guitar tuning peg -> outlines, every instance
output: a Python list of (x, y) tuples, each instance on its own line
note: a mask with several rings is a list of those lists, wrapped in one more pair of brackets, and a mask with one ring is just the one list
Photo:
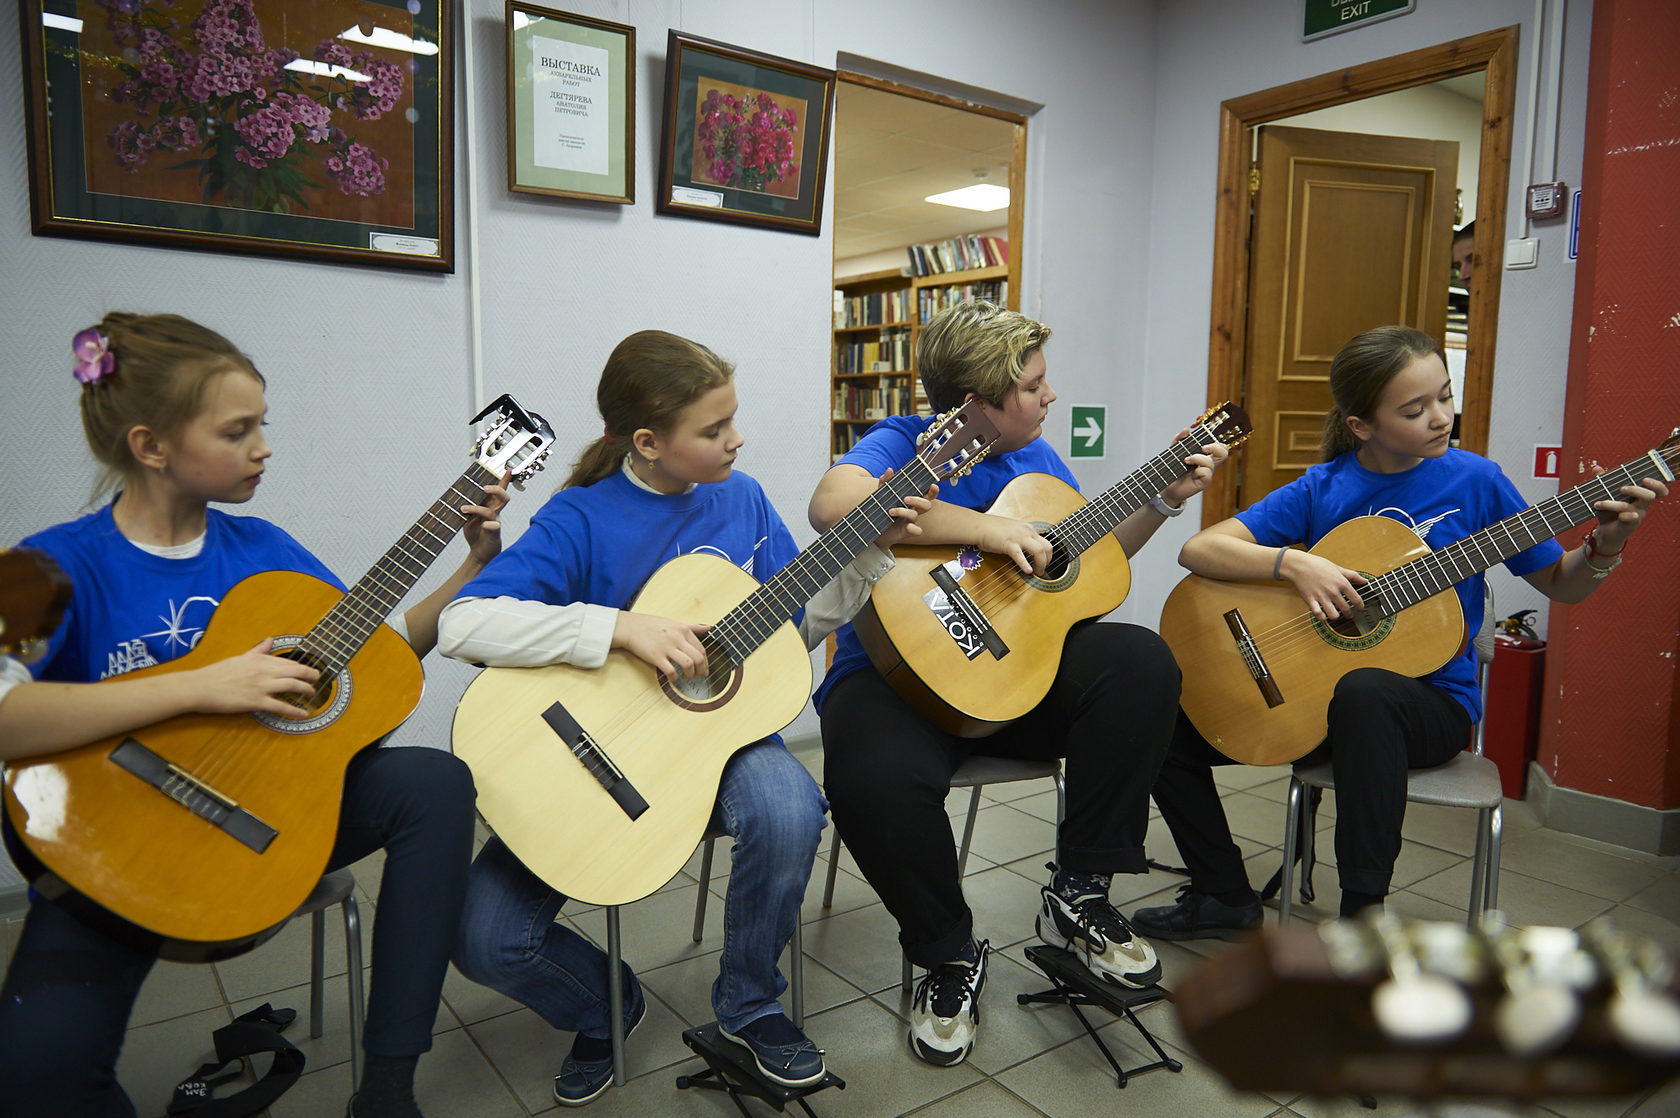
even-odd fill
[(1383, 1033), (1397, 1043), (1419, 1045), (1440, 1045), (1460, 1037), (1468, 1028), (1474, 1012), (1468, 992), (1459, 982), (1425, 969), (1404, 923), (1396, 916), (1385, 913), (1374, 918), (1372, 925), (1387, 951), (1390, 978), (1379, 984), (1372, 994), (1372, 1012)]
[(1639, 940), (1615, 927), (1609, 919), (1601, 918), (1590, 923), (1582, 934), (1615, 986), (1606, 1008), (1607, 1019), (1618, 1038), (1630, 1049), (1650, 1059), (1670, 1061), (1680, 1057), (1680, 1005), (1669, 991), (1675, 976), (1675, 963), (1659, 945), (1647, 940)]

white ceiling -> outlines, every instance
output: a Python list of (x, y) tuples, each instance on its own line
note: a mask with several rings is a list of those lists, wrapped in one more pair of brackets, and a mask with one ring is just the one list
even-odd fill
[(994, 118), (841, 81), (836, 93), (834, 196), (834, 255), (838, 260), (1008, 225), (1007, 209), (985, 213), (926, 203), (923, 197), (984, 181), (1008, 187), (1014, 125)]

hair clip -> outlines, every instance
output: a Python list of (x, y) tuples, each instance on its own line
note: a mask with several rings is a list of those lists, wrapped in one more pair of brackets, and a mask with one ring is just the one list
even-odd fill
[(109, 339), (96, 328), (91, 327), (78, 332), (74, 337), (72, 347), (76, 360), (72, 373), (78, 381), (87, 386), (98, 383), (114, 371), (115, 357), (109, 350)]

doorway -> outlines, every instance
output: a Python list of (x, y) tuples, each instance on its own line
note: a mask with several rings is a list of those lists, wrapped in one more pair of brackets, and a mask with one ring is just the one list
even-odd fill
[[(1445, 79), (1481, 74), (1485, 77), (1476, 190), (1475, 260), (1477, 281), (1468, 299), (1468, 317), (1478, 325), (1463, 351), (1463, 383), (1459, 445), (1482, 454), (1487, 443), (1508, 178), (1518, 28), (1508, 27), (1233, 99), (1221, 106), (1208, 386), (1208, 403), (1246, 399), (1251, 329), (1251, 238), (1254, 231), (1251, 192), (1255, 131), (1260, 125)], [(1203, 498), (1204, 526), (1226, 518), (1237, 509), (1239, 469), (1218, 471)], [(1244, 506), (1259, 494), (1242, 493)]]

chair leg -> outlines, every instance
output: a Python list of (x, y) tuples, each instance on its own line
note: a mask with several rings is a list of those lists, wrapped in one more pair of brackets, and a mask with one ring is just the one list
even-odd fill
[(359, 905), (353, 895), (347, 895), (341, 904), (346, 940), (347, 979), (349, 1003), (349, 1035), (353, 1089), (360, 1086), (362, 1059), (361, 1039), (363, 1034), (365, 1005), (364, 997), (362, 943), (360, 933)]
[(796, 917), (795, 927), (790, 942), (792, 952), (790, 982), (792, 1017), (793, 1024), (798, 1028), (803, 1028), (804, 1012), (802, 919)]
[(831, 820), (829, 826), (834, 828), (831, 843), (822, 906), (825, 909), (831, 908), (836, 881), (841, 840), (837, 827)]
[(1316, 861), (1316, 824), (1318, 810), (1322, 794), (1320, 789), (1302, 789), (1303, 801), (1299, 824), (1300, 862), (1300, 883), (1298, 894), (1303, 904), (1311, 902), (1315, 896), (1312, 880)]
[(621, 943), (618, 905), (606, 906), (608, 941), (610, 1036), (612, 1055), (614, 1085), (622, 1087), (626, 1083), (625, 1062), (624, 995), (621, 968)]
[(702, 844), (702, 861), (699, 886), (692, 935), (693, 942), (698, 943), (702, 941), (704, 919), (709, 897), (709, 883), (712, 871), (715, 838), (706, 838)]
[(982, 786), (976, 785), (971, 788), (971, 796), (959, 852), (958, 867), (959, 881), (966, 873), (966, 861), (969, 853), (972, 835), (975, 827)]
[(1503, 803), (1493, 807), (1489, 831), (1490, 837), (1490, 849), (1488, 863), (1485, 907), (1489, 909), (1498, 909), (1498, 886), (1502, 847)]
[(324, 990), (324, 910), (317, 909), (311, 916), (311, 949), (310, 1038), (319, 1038), (324, 1030), (323, 994)]
[(1304, 786), (1292, 774), (1287, 798), (1284, 845), (1278, 897), (1278, 924), (1285, 927), (1291, 919), (1291, 896), (1294, 866), (1297, 850)]
[(907, 955), (901, 953), (901, 990), (907, 994), (912, 990), (912, 965)]

